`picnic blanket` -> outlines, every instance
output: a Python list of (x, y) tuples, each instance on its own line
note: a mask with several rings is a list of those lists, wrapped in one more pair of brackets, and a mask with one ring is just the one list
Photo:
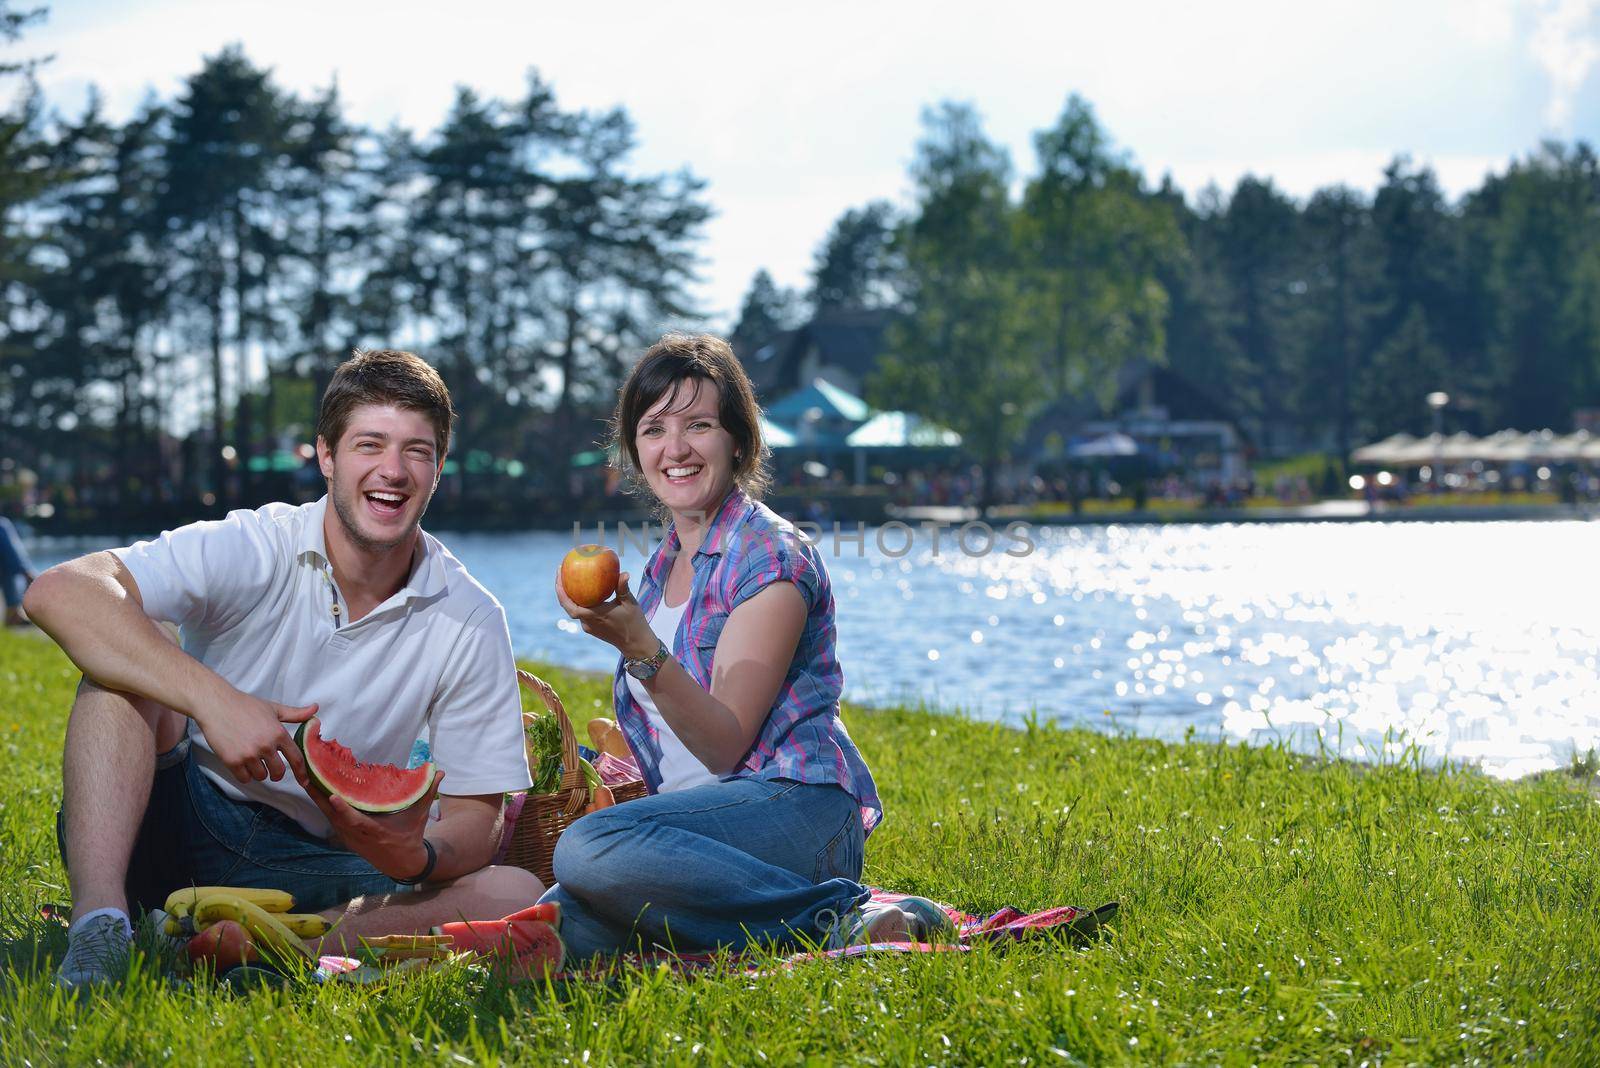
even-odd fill
[[(1076, 944), (1086, 942), (1118, 912), (1118, 902), (1109, 902), (1092, 909), (1066, 905), (1029, 913), (1007, 906), (983, 918), (940, 903), (957, 928), (956, 940), (941, 942), (888, 941), (822, 950), (799, 951), (776, 961), (777, 968), (785, 970), (811, 962), (853, 959), (872, 954), (966, 952), (981, 943), (1003, 943), (1042, 938), (1057, 938)], [(625, 969), (664, 969), (684, 975), (704, 973), (743, 974), (754, 977), (773, 972), (774, 959), (768, 954), (751, 955), (752, 960), (735, 953), (658, 953), (636, 954), (571, 966), (551, 977), (557, 981), (591, 982), (609, 980)], [(393, 970), (358, 966), (358, 962), (346, 958), (323, 957), (317, 974), (320, 980), (364, 984), (382, 981), (395, 975)], [(875, 902), (892, 903), (908, 896), (877, 888), (869, 888)]]
[[(1119, 903), (1110, 901), (1090, 910), (1069, 904), (1029, 913), (1007, 906), (983, 918), (939, 902), (956, 927), (957, 935), (954, 941), (933, 942), (893, 941), (858, 944), (841, 948), (800, 951), (780, 960), (779, 966), (786, 969), (809, 962), (836, 959), (850, 959), (872, 954), (901, 953), (965, 952), (982, 943), (1003, 943), (1042, 938), (1056, 938), (1079, 944), (1088, 940), (1118, 913)], [(738, 954), (661, 952), (649, 954), (631, 954), (621, 959), (628, 965), (669, 969), (685, 973), (719, 969), (757, 975), (771, 969), (771, 958), (764, 956), (760, 962), (744, 963)], [(556, 978), (591, 978), (614, 970), (614, 962), (594, 967), (569, 968)], [(892, 903), (910, 896), (869, 886), (873, 902)]]
[[(810, 962), (858, 958), (869, 954), (900, 953), (965, 952), (982, 943), (1003, 943), (1054, 937), (1076, 945), (1087, 941), (1118, 913), (1118, 902), (1108, 902), (1090, 910), (1069, 904), (1029, 913), (1008, 906), (983, 917), (940, 903), (958, 930), (955, 940), (940, 942), (890, 941), (797, 952), (776, 961), (784, 970)], [(758, 959), (745, 960), (737, 953), (659, 953), (626, 955), (620, 962), (624, 967), (664, 968), (683, 974), (719, 971), (758, 975), (771, 971), (774, 958), (763, 953)], [(312, 977), (314, 981), (365, 984), (384, 981), (437, 962), (411, 959), (398, 969), (367, 966), (350, 957), (322, 956)], [(567, 968), (553, 977), (558, 980), (589, 981), (616, 975), (618, 960)], [(244, 967), (229, 973), (233, 986), (258, 985), (264, 978), (276, 982), (282, 979), (267, 968)], [(42, 918), (65, 925), (68, 911), (63, 906), (46, 905), (40, 909)], [(908, 896), (869, 886), (874, 902), (892, 903)]]

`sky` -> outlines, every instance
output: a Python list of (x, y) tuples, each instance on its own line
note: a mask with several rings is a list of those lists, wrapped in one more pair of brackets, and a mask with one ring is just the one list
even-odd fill
[(963, 2), (888, 0), (776, 5), (741, 2), (569, 4), (473, 2), (454, 12), (437, 3), (354, 0), (55, 0), (48, 18), (13, 53), (55, 56), (39, 73), (48, 101), (71, 114), (97, 85), (112, 116), (125, 117), (150, 93), (170, 100), (205, 58), (236, 42), (284, 88), (308, 95), (335, 80), (353, 120), (432, 131), (444, 117), (458, 84), (510, 100), (522, 93), (529, 68), (537, 69), (566, 109), (624, 107), (637, 123), (639, 172), (688, 169), (709, 182), (706, 196), (718, 214), (707, 228), (698, 296), (713, 325), (729, 326), (753, 274), (765, 266), (781, 285), (804, 288), (816, 249), (839, 214), (875, 198), (908, 203), (908, 169), (924, 108), (946, 99), (973, 103), (1023, 176), (1033, 168), (1032, 134), (1052, 123), (1073, 91), (1088, 99), (1112, 137), (1156, 182), (1166, 173), (1192, 195), (1212, 181), (1226, 190), (1247, 173), (1268, 177), (1297, 198), (1337, 182), (1370, 191), (1396, 153), (1434, 166), (1446, 191), (1456, 197), (1548, 138), (1600, 141), (1600, 0), (1347, 0), (1343, 4), (1263, 2)]

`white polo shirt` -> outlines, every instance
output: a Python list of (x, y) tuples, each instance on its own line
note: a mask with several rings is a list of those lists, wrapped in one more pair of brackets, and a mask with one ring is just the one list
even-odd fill
[[(504, 609), (437, 540), (423, 531), (411, 574), (403, 588), (354, 624), (334, 581), (323, 538), (327, 497), (306, 506), (275, 505), (231, 512), (224, 520), (196, 523), (114, 551), (132, 573), (149, 617), (179, 625), (183, 649), (243, 692), (292, 707), (318, 703), (323, 735), (349, 747), (359, 761), (405, 765), (415, 740), (426, 737), (437, 766), (447, 773), (440, 791), (455, 796), (527, 789), (531, 784), (523, 739), (515, 666)], [(201, 769), (230, 797), (273, 805), (319, 837), (331, 833), (328, 822), (292, 776), (242, 785), (211, 751), (197, 723), (189, 721), (188, 733)]]

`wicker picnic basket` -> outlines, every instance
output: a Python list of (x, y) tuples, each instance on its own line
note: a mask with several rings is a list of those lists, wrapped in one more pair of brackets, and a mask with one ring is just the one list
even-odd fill
[[(534, 873), (548, 886), (554, 883), (552, 864), (555, 848), (561, 834), (584, 813), (590, 799), (589, 788), (579, 761), (578, 743), (569, 718), (559, 697), (549, 684), (527, 672), (518, 672), (527, 688), (536, 693), (556, 720), (560, 730), (563, 772), (556, 790), (545, 794), (528, 793), (513, 827), (505, 862)], [(648, 791), (643, 782), (629, 782), (610, 787), (615, 803), (646, 797)]]

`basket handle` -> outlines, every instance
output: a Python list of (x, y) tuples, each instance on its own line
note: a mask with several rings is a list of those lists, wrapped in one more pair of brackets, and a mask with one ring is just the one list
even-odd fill
[(562, 743), (563, 771), (556, 795), (564, 795), (562, 810), (566, 816), (576, 816), (588, 805), (590, 798), (588, 784), (581, 767), (577, 740), (564, 706), (553, 688), (544, 680), (519, 667), (517, 671), (519, 683), (539, 696), (548, 710), (557, 720)]

